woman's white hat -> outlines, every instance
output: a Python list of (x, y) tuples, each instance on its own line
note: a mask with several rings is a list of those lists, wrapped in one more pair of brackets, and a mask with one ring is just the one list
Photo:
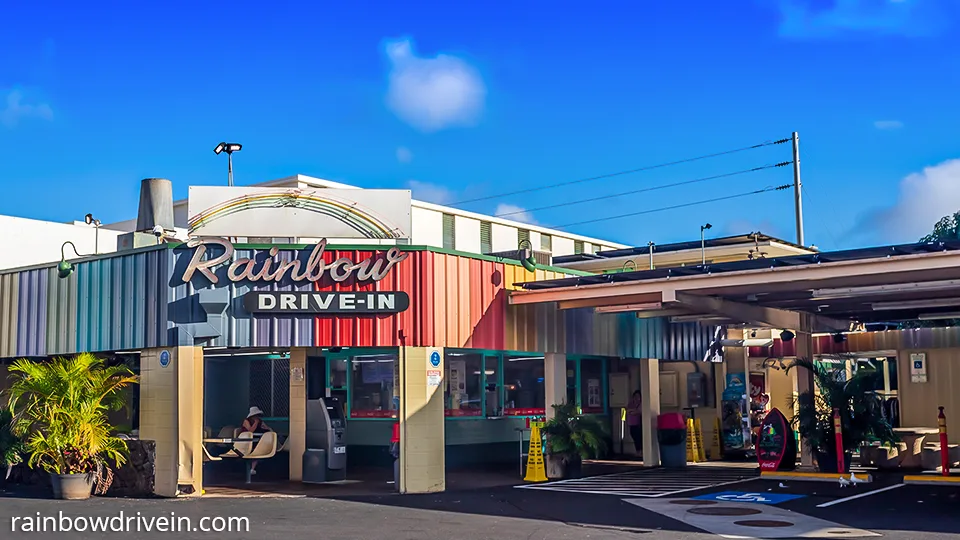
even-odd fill
[(258, 415), (263, 415), (264, 413), (259, 407), (255, 406), (251, 407), (250, 408), (247, 417), (248, 418)]

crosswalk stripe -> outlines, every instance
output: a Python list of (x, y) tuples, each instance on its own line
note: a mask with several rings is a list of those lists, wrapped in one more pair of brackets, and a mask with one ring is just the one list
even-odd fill
[(576, 479), (561, 480), (539, 484), (530, 484), (514, 486), (518, 488), (591, 494), (646, 497), (658, 497), (719, 486), (730, 485), (755, 479), (760, 477), (755, 469), (713, 467), (701, 469), (692, 467), (684, 469), (643, 469), (621, 473)]

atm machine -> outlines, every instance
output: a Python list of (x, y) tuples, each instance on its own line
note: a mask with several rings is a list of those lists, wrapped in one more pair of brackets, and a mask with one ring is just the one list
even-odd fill
[(347, 453), (345, 417), (341, 401), (336, 397), (307, 400), (306, 419), (306, 448), (303, 458), (303, 483), (319, 483), (346, 480), (346, 465)]

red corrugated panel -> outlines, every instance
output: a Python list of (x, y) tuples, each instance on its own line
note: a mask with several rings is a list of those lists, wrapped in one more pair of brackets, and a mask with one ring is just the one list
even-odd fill
[[(376, 283), (359, 284), (353, 279), (340, 283), (325, 279), (315, 284), (316, 290), (325, 292), (380, 291), (404, 291), (410, 296), (411, 304), (409, 310), (395, 315), (344, 317), (318, 317), (315, 322), (316, 344), (320, 346), (365, 347), (383, 347), (400, 346), (399, 331), (403, 329), (407, 345), (415, 346), (420, 344), (417, 334), (420, 326), (417, 322), (421, 319), (425, 310), (429, 311), (429, 304), (425, 304), (418, 296), (418, 286), (424, 275), (423, 256), (428, 253), (410, 251), (408, 257), (392, 268), (384, 279)], [(355, 261), (375, 256), (373, 251), (329, 251), (324, 253), (324, 261), (329, 264), (342, 256)]]
[[(320, 346), (362, 347), (431, 346), (478, 348), (500, 350), (504, 346), (506, 296), (504, 288), (504, 264), (426, 251), (412, 252), (379, 283), (359, 285), (353, 280), (337, 284), (329, 280), (318, 282), (315, 288), (320, 291), (341, 292), (377, 290), (406, 292), (410, 298), (410, 308), (402, 313), (388, 316), (334, 317), (319, 317), (315, 323), (316, 343)], [(334, 251), (325, 253), (324, 259), (327, 264), (341, 257), (359, 261), (374, 255), (372, 251)], [(402, 344), (398, 336), (401, 330), (405, 337)]]

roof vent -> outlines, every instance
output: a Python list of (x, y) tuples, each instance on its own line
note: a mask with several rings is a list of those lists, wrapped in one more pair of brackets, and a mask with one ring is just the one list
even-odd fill
[(148, 178), (142, 180), (141, 185), (140, 198), (137, 225), (137, 232), (149, 232), (159, 227), (166, 231), (174, 231), (174, 220), (172, 190), (172, 184), (170, 180), (159, 178)]

